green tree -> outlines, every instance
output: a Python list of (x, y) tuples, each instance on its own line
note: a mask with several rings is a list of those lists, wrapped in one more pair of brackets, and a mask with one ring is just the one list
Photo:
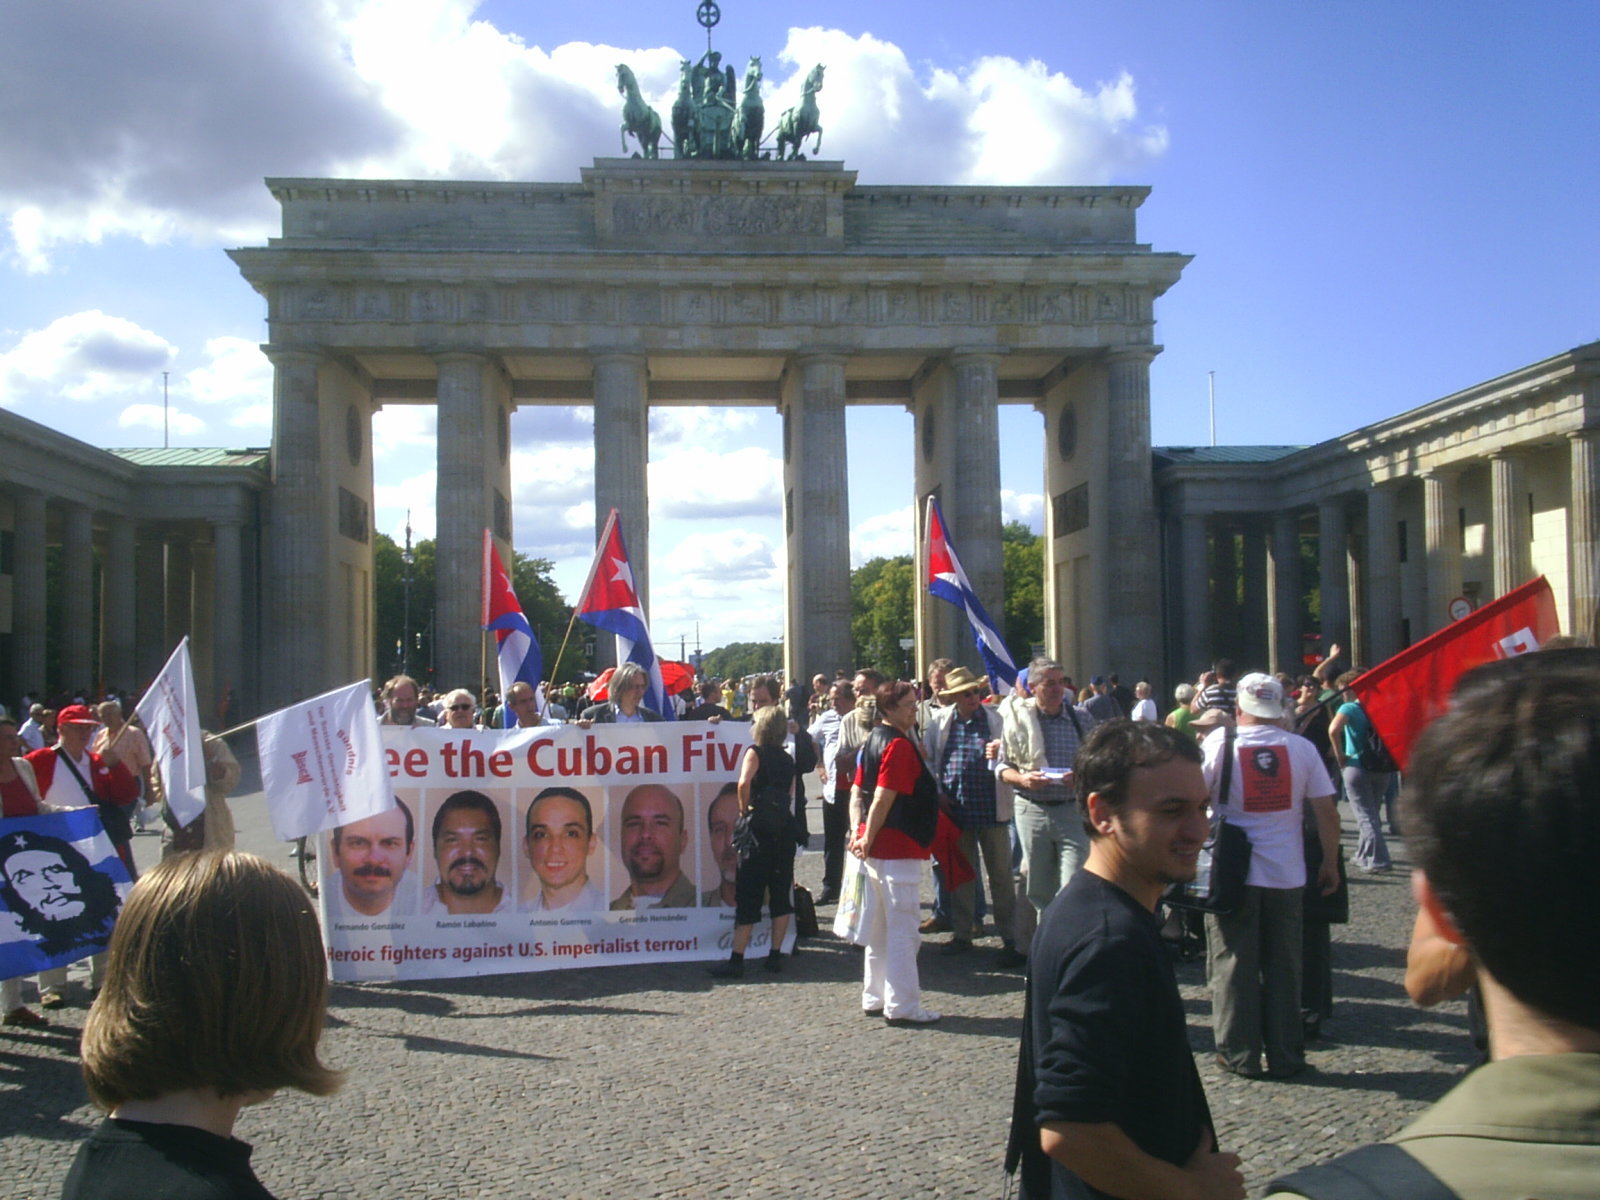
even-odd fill
[(720, 647), (705, 653), (701, 665), (701, 673), (706, 679), (739, 678), (753, 674), (766, 674), (782, 669), (783, 644), (775, 642), (739, 642)]
[(1002, 634), (1015, 662), (1021, 667), (1031, 658), (1033, 646), (1044, 642), (1043, 537), (1033, 534), (1023, 522), (1014, 521), (1006, 524), (1002, 532), (1003, 574), (1005, 592)]
[(909, 653), (900, 647), (901, 640), (914, 636), (914, 566), (910, 555), (891, 558), (874, 558), (851, 574), (852, 639), (857, 661), (854, 666), (872, 666), (892, 676), (902, 676), (910, 670)]
[[(401, 670), (403, 629), (412, 642), (405, 660), (412, 676), (432, 685), (433, 635), (435, 606), (436, 544), (429, 538), (414, 543), (410, 573), (409, 625), (407, 619), (405, 551), (391, 538), (379, 532), (374, 543), (375, 654), (376, 674), (383, 679)], [(544, 674), (547, 679), (567, 679), (584, 667), (583, 638), (576, 635), (557, 664), (554, 660), (572, 612), (550, 575), (552, 564), (548, 559), (532, 558), (517, 552), (511, 568), (513, 587), (545, 656)], [(497, 678), (491, 666), (490, 679)]]

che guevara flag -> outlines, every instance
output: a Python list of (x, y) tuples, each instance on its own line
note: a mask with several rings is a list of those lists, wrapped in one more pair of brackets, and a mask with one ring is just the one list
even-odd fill
[(483, 629), (494, 632), (496, 637), (501, 696), (505, 697), (513, 683), (524, 682), (537, 693), (542, 675), (542, 655), (537, 640), (516, 596), (510, 579), (494, 547), (490, 531), (485, 528), (483, 547)]
[(992, 688), (998, 694), (1006, 694), (1015, 686), (1018, 670), (1000, 633), (971, 586), (954, 548), (950, 543), (937, 499), (929, 496), (927, 511), (927, 586), (929, 593), (963, 610)]
[(575, 614), (587, 622), (616, 635), (618, 662), (631, 661), (643, 668), (649, 680), (643, 703), (667, 720), (673, 719), (675, 714), (666, 694), (660, 666), (653, 649), (641, 604), (635, 587), (617, 510), (612, 507), (600, 536), (595, 557)]
[(1532, 652), (1560, 631), (1554, 597), (1548, 581), (1542, 575), (1411, 646), (1356, 679), (1352, 686), (1361, 704), (1401, 769), (1406, 766), (1412, 745), (1425, 726), (1445, 710), (1454, 685), (1462, 674), (1484, 663)]

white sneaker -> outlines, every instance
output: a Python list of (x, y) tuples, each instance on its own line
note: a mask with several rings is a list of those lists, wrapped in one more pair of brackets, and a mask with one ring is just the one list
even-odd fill
[(885, 1017), (885, 1023), (891, 1026), (917, 1026), (935, 1023), (941, 1019), (942, 1014), (919, 1005), (910, 1011), (894, 1017)]

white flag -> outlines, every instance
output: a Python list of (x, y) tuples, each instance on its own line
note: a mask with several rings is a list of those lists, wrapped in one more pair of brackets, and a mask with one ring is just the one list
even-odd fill
[(369, 683), (362, 681), (264, 716), (256, 724), (260, 769), (273, 827), (282, 841), (305, 837), (386, 811), (395, 803)]
[(182, 827), (191, 824), (204, 810), (206, 773), (200, 724), (187, 636), (179, 644), (135, 708), (151, 742), (155, 763), (159, 770), (169, 809)]

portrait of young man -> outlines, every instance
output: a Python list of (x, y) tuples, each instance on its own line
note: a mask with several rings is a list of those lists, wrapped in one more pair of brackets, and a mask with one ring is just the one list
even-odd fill
[(525, 814), (523, 848), (531, 873), (523, 883), (521, 908), (529, 912), (605, 910), (605, 897), (590, 875), (591, 860), (598, 846), (591, 802), (582, 792), (562, 785), (541, 790), (529, 804)]
[(497, 879), (501, 855), (503, 822), (498, 804), (479, 791), (466, 790), (452, 794), (441, 804), (433, 820), (431, 832), (437, 875), (434, 885), (426, 890), (426, 910), (441, 910), (452, 915), (480, 915), (510, 910), (509, 891)]

